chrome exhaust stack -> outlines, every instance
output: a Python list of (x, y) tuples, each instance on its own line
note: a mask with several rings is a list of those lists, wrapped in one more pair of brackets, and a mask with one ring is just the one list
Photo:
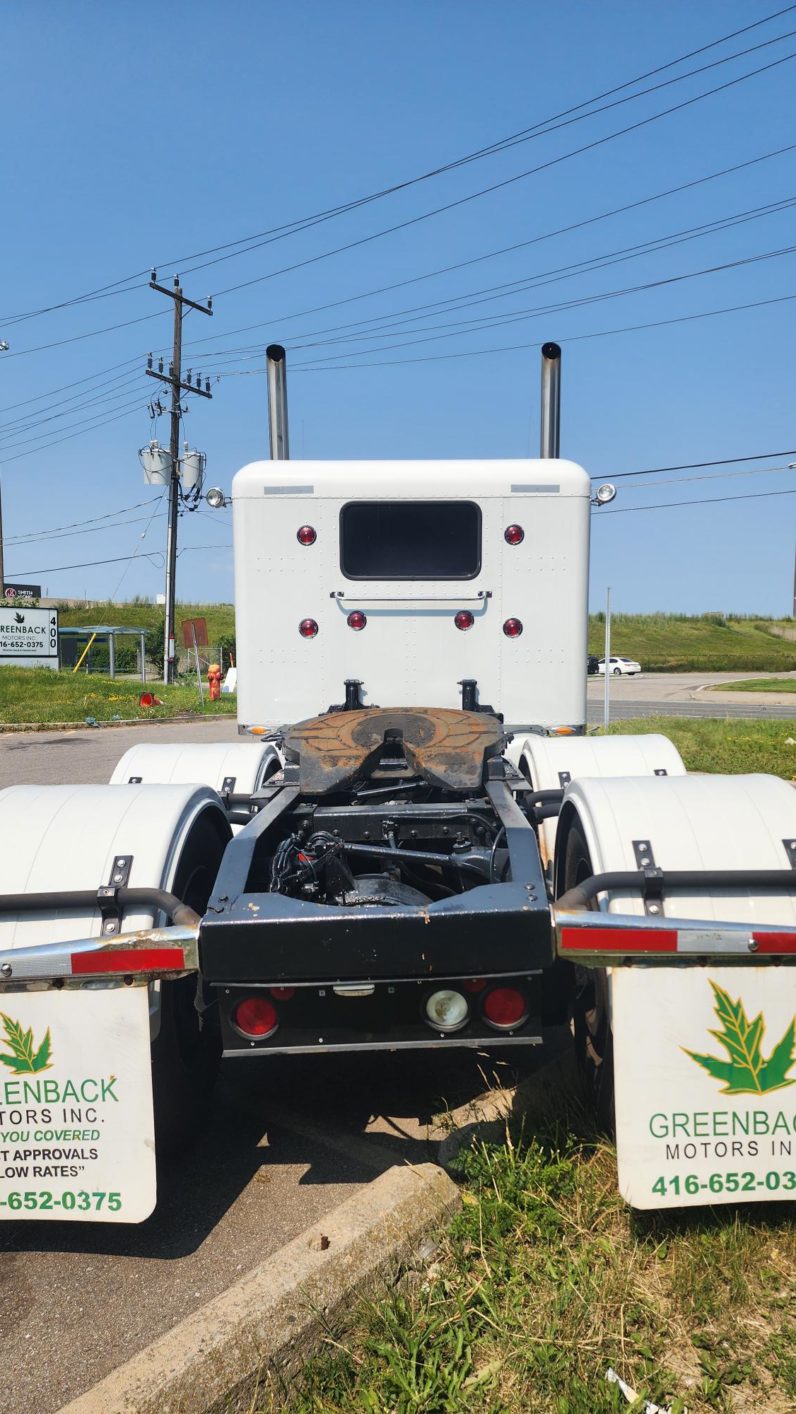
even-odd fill
[(560, 457), (560, 403), (561, 381), (561, 347), (553, 342), (546, 342), (541, 349), (541, 412), (540, 457), (544, 459)]
[(287, 395), (286, 378), (286, 353), (283, 346), (276, 344), (267, 346), (266, 353), (270, 446), (271, 460), (289, 459)]

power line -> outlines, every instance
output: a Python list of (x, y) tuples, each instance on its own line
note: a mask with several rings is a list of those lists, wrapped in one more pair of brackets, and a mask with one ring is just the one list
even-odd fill
[[(291, 234), (432, 179), (457, 168), (496, 154), (554, 129), (552, 125), (577, 113), (585, 117), (597, 116), (595, 112), (581, 113), (586, 109), (631, 87), (769, 23), (796, 9), (792, 3), (766, 16), (596, 95), (516, 133), (413, 177), (364, 196), (303, 218), (179, 258), (175, 261), (159, 261), (160, 265), (180, 264), (240, 246), (247, 247), (236, 254), (245, 254), (256, 247), (251, 244), (268, 236)], [(58, 309), (128, 291), (117, 288), (149, 274), (148, 270), (142, 270), (76, 297), (13, 315), (0, 316), (0, 320), (7, 325), (23, 321)], [(729, 62), (766, 45), (757, 45), (724, 58), (719, 63)], [(677, 82), (716, 65), (707, 65), (671, 80)], [(787, 33), (764, 43), (769, 45), (789, 37)], [(630, 98), (645, 96), (637, 93)]]
[(675, 471), (698, 469), (743, 463), (796, 455), (796, 449), (786, 449), (782, 451), (776, 451), (769, 453), (757, 453), (740, 457), (730, 457), (721, 459), (653, 468), (612, 474), (613, 481), (626, 477), (653, 475)]
[(94, 526), (83, 529), (22, 537), (13, 537), (13, 541), (6, 542), (13, 543), (15, 548), (20, 546), (63, 538), (76, 538), (93, 533), (106, 533), (131, 524), (140, 524), (147, 520), (146, 516), (123, 519), (108, 525)]
[(140, 355), (110, 366), (95, 373), (43, 393), (0, 408), (0, 414), (14, 410), (18, 407), (25, 406), (35, 402), (42, 401), (55, 394), (91, 381), (119, 368), (130, 367), (140, 362)]
[[(124, 387), (117, 388), (91, 399), (87, 402), (64, 410), (60, 413), (34, 420), (0, 433), (0, 457), (6, 448), (12, 449), (51, 435), (53, 431), (70, 430), (92, 420), (100, 411), (111, 410), (122, 405), (120, 400), (129, 399), (134, 387), (141, 386), (138, 379), (130, 379)], [(88, 416), (81, 421), (73, 422), (64, 422), (61, 429), (47, 428), (34, 436), (18, 440), (21, 434), (43, 426), (47, 423), (69, 417), (82, 412), (88, 412)]]
[(601, 512), (601, 517), (606, 516), (680, 507), (722, 503), (734, 501), (796, 495), (796, 489), (781, 491), (748, 493), (739, 495), (708, 498), (666, 503), (659, 503), (654, 505), (622, 508), (616, 510)]
[[(627, 490), (655, 491), (658, 486), (670, 484), (677, 486), (708, 480), (714, 480), (782, 474), (788, 472), (793, 473), (793, 466), (786, 464), (776, 466), (739, 469), (731, 471), (717, 472), (670, 478), (668, 480), (649, 483), (639, 482), (631, 482), (623, 489)], [(590, 478), (595, 481), (603, 478)]]
[(430, 279), (528, 247), (644, 206), (796, 150), (796, 144), (790, 144), (734, 165), (635, 201), (528, 239), (399, 281), (290, 314), (274, 316), (270, 319), (234, 329), (193, 343), (205, 346), (215, 340), (258, 329), (273, 327), (277, 324), (369, 298)]
[[(425, 329), (399, 330), (401, 336), (422, 335), (418, 338), (404, 338), (403, 342), (383, 345), (373, 350), (363, 349), (348, 350), (341, 354), (316, 357), (316, 364), (332, 363), (353, 356), (407, 348), (421, 344), (504, 326), (518, 322), (593, 305), (610, 300), (669, 286), (708, 275), (727, 271), (796, 253), (796, 244), (693, 271), (552, 304), (505, 312), (504, 314), (475, 317), (467, 320), (430, 325)], [(292, 346), (301, 349), (312, 348), (311, 344)], [(382, 335), (359, 335), (365, 340)], [(338, 344), (346, 340), (329, 340), (330, 345)], [(321, 342), (320, 347), (329, 346)]]
[[(106, 521), (128, 512), (153, 505), (152, 499), (148, 498), (147, 500), (98, 516), (83, 521), (70, 523), (36, 532), (20, 532), (17, 536), (6, 537), (6, 543), (32, 538), (42, 538), (65, 531)], [(156, 507), (159, 503), (162, 497), (157, 497), (154, 503)]]
[(149, 518), (145, 530), (141, 534), (135, 549), (110, 596), (110, 600), (115, 600), (118, 593), (130, 568), (130, 562), (135, 559), (142, 553), (144, 541), (157, 515), (157, 509), (164, 499), (166, 492), (165, 487), (160, 496), (155, 500), (155, 505)]
[[(113, 558), (53, 567), (40, 567), (14, 572), (12, 578), (19, 578), (29, 575), (54, 573), (81, 568), (96, 567), (132, 559), (137, 556), (113, 556)], [(161, 552), (145, 552), (142, 557), (148, 559), (162, 558)]]
[(620, 137), (687, 108), (704, 99), (734, 87), (750, 78), (756, 77), (796, 58), (796, 50), (761, 67), (734, 78), (712, 89), (706, 90), (679, 103), (584, 145), (510, 177), (426, 212), (332, 249), (268, 273), (213, 292), (213, 299), (237, 291), (363, 246), (390, 234), (415, 226), (433, 217), (450, 211), (558, 165), (575, 157), (594, 150)]
[[(332, 372), (404, 365), (485, 356), (497, 353), (529, 350), (541, 348), (542, 340), (510, 345), (498, 346), (433, 355), (414, 356), (406, 359), (374, 360), (367, 362), (330, 365), (328, 361), (293, 365), (292, 372)], [(704, 319), (726, 314), (761, 308), (796, 300), (794, 293), (719, 308), (671, 318), (576, 335), (558, 336), (558, 343), (566, 344), (646, 330)], [(218, 376), (239, 376), (262, 375), (262, 369), (244, 370), (236, 375), (224, 373)]]
[[(28, 445), (29, 443), (41, 441), (42, 437), (46, 437), (48, 432), (37, 436), (23, 439), (17, 442), (6, 443), (0, 447), (0, 451), (3, 461), (14, 460), (15, 458), (5, 458), (5, 451)], [(121, 411), (125, 407), (134, 407), (139, 408), (141, 404), (141, 395), (136, 395), (135, 399), (129, 400), (130, 389), (126, 389), (113, 396), (128, 399), (126, 403), (121, 404), (117, 410)], [(83, 419), (75, 423), (66, 424), (70, 428), (79, 429), (87, 425), (97, 425), (92, 423), (92, 414), (89, 418)]]
[[(750, 54), (786, 39), (791, 38), (796, 31), (788, 31), (783, 34), (754, 46), (750, 46), (745, 49), (689, 71), (685, 74), (679, 75), (663, 82), (614, 102), (605, 104), (599, 108), (592, 108), (590, 112), (582, 113), (577, 117), (567, 117), (563, 114), (557, 116), (565, 118), (565, 121), (558, 122), (554, 119), (550, 119), (536, 125), (531, 129), (523, 130), (522, 133), (486, 149), (482, 149), (475, 157), (492, 156), (500, 152), (505, 151), (521, 142), (529, 141), (535, 138), (548, 135), (570, 125), (596, 116), (613, 108), (646, 96), (661, 89), (683, 81), (717, 67)], [(428, 216), (438, 214), (438, 211), (445, 211), (477, 197), (499, 189), (532, 173), (522, 173), (517, 176), (476, 193), (461, 200), (449, 204), (416, 219), (421, 220), (427, 219)], [(234, 252), (232, 255), (222, 256), (215, 260), (206, 262), (202, 265), (195, 265), (189, 268), (189, 272), (204, 268), (255, 250), (278, 239), (283, 239), (285, 235), (277, 235), (266, 240), (258, 241), (254, 244), (249, 244), (246, 250)], [(304, 224), (294, 227), (284, 234), (295, 234), (299, 231), (304, 231), (328, 218), (326, 215), (316, 220), (309, 220)], [(463, 165), (474, 158), (466, 158), (438, 169), (428, 174), (428, 176), (438, 176), (443, 172)], [(367, 203), (372, 198), (367, 198), (362, 201), (334, 210), (331, 214), (336, 215)], [(216, 293), (220, 294), (245, 287), (257, 280), (245, 282)], [(641, 80), (630, 80), (620, 87), (628, 87)], [(580, 104), (574, 109), (566, 110), (570, 112), (575, 112), (588, 104)], [(405, 225), (412, 225), (414, 221), (404, 222), (401, 226), (389, 229), (400, 229)], [(752, 77), (753, 73), (732, 81), (733, 83), (741, 81), (745, 77)], [(555, 160), (566, 160), (566, 156), (576, 154), (566, 154), (563, 158)], [(410, 182), (404, 185), (414, 185), (416, 182)], [(719, 92), (719, 88), (708, 92)], [(390, 190), (401, 190), (400, 186)], [(707, 93), (696, 97), (708, 96)], [(697, 99), (692, 99), (687, 102), (697, 101)], [(545, 166), (556, 164), (552, 163), (543, 165)], [(271, 278), (269, 275), (261, 278)], [(531, 171), (543, 170), (538, 168)], [(597, 98), (591, 102), (598, 102)], [(663, 67), (672, 67), (671, 64)], [(656, 116), (665, 116), (664, 113)], [(622, 131), (629, 131), (632, 129), (626, 129)], [(642, 124), (632, 126), (644, 126)], [(666, 111), (676, 111), (676, 109)], [(732, 85), (723, 85), (723, 87)], [(590, 146), (599, 144), (590, 144)], [(350, 247), (342, 247), (346, 249)]]
[[(49, 405), (37, 413), (27, 412), (5, 423), (0, 424), (0, 436), (5, 433), (14, 434), (27, 430), (31, 426), (39, 426), (46, 422), (56, 420), (91, 404), (115, 396), (119, 389), (101, 394), (98, 389), (107, 388), (112, 384), (129, 381), (132, 369), (101, 382), (93, 389), (88, 389), (81, 393)], [(50, 408), (62, 407), (64, 411), (50, 414)]]
[(105, 426), (122, 418), (127, 417), (140, 410), (141, 404), (137, 402), (134, 408), (118, 413), (113, 416), (101, 420), (82, 430), (75, 431), (63, 436), (58, 437), (37, 447), (33, 447), (26, 451), (17, 453), (10, 457), (3, 455), (0, 459), (0, 465), (5, 465), (62, 443), (75, 437), (82, 436), (89, 432)]
[[(750, 78), (756, 77), (796, 58), (796, 50), (765, 65), (734, 78), (659, 112), (522, 172), (402, 222), (282, 268), (214, 292), (213, 298), (240, 290), (363, 246), (390, 234), (412, 227), (437, 215), (447, 212), (558, 165), (574, 157), (596, 149), (618, 138), (691, 106), (704, 99), (734, 87)], [(97, 337), (162, 316), (160, 311), (42, 345), (6, 353), (6, 359), (21, 357)], [(730, 57), (741, 57), (740, 53)]]
[[(330, 345), (377, 337), (403, 323), (410, 322), (413, 315), (420, 319), (432, 318), (436, 312), (445, 314), (510, 297), (527, 289), (539, 288), (582, 274), (587, 274), (667, 249), (756, 220), (790, 210), (796, 203), (796, 194), (775, 202), (647, 240), (633, 245), (541, 272), (499, 285), (461, 293), (444, 299), (347, 324), (319, 330), (300, 332), (293, 337), (303, 339), (357, 329), (341, 338), (322, 341)], [(225, 353), (246, 353), (251, 348), (261, 349), (259, 344), (238, 349), (216, 351), (219, 358)], [(374, 329), (356, 328), (363, 325), (375, 325)], [(295, 343), (290, 346), (295, 349), (307, 346)]]

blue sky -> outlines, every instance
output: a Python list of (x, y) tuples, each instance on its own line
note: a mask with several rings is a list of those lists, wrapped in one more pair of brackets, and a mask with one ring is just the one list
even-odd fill
[[(795, 454), (758, 459), (796, 446), (794, 342), (796, 275), (793, 241), (793, 207), (758, 216), (757, 209), (796, 199), (796, 150), (754, 161), (796, 141), (793, 100), (796, 57), (575, 157), (571, 151), (796, 51), (796, 9), (616, 95), (612, 102), (758, 44), (766, 47), (324, 222), (201, 269), (193, 254), (302, 219), (415, 176), (532, 126), (770, 14), (778, 7), (750, 0), (650, 3), (639, 0), (502, 0), (487, 6), (471, 0), (313, 0), (154, 4), (16, 1), (0, 15), (6, 125), (0, 172), (4, 197), (0, 377), (0, 453), (8, 578), (40, 581), (52, 595), (152, 596), (162, 589), (165, 518), (143, 482), (136, 452), (150, 437), (148, 402), (158, 387), (142, 375), (147, 352), (169, 346), (171, 304), (148, 288), (144, 272), (154, 263), (166, 284), (179, 269), (189, 296), (215, 295), (215, 316), (186, 318), (186, 364), (213, 377), (213, 402), (191, 400), (185, 435), (208, 455), (208, 483), (227, 487), (237, 467), (268, 452), (262, 347), (275, 340), (288, 345), (291, 447), (294, 457), (511, 457), (537, 453), (539, 343), (554, 338), (563, 344), (562, 451), (602, 480), (640, 469), (750, 456), (752, 462), (621, 481), (618, 501), (594, 517), (592, 605), (600, 608), (609, 583), (617, 610), (788, 612), (792, 601), (796, 496), (764, 494), (796, 489)], [(205, 510), (181, 518), (178, 596), (232, 598), (229, 518)], [(325, 254), (562, 157), (545, 170), (338, 255)], [(562, 235), (550, 233), (745, 162), (745, 168)], [(626, 260), (621, 251), (745, 214), (754, 218)], [(116, 282), (121, 292), (23, 320), (16, 317)], [(726, 496), (748, 498), (672, 509), (633, 509)], [(494, 287), (536, 278), (548, 283), (495, 296)], [(684, 276), (669, 285), (606, 298), (616, 290)], [(744, 304), (757, 307), (704, 319), (689, 316)], [(604, 337), (584, 337), (643, 323), (660, 326)], [(604, 268), (554, 273), (605, 256)], [(567, 301), (590, 301), (529, 316), (527, 311)], [(160, 418), (154, 433), (167, 442), (168, 419)], [(742, 259), (745, 266), (697, 274)]]

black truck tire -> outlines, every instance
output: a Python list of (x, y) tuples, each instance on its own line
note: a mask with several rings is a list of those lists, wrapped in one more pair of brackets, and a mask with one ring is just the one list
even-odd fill
[[(589, 1106), (601, 1130), (613, 1135), (615, 1129), (613, 1039), (608, 1017), (608, 988), (606, 970), (575, 966), (575, 991), (572, 1006), (572, 1027), (577, 1061)], [(574, 822), (567, 838), (564, 866), (564, 887), (568, 890), (594, 874), (587, 843), (579, 823)]]
[[(194, 1141), (209, 1111), (209, 1099), (217, 1076), (221, 1055), (220, 1033), (214, 1017), (197, 1009), (201, 985), (195, 976), (161, 983), (161, 1014), (159, 1031), (152, 1045), (152, 1063), (156, 1148), (158, 1154), (174, 1155)], [(175, 875), (172, 892), (199, 914), (204, 914), (227, 841), (217, 821), (207, 811), (196, 822), (186, 843)]]

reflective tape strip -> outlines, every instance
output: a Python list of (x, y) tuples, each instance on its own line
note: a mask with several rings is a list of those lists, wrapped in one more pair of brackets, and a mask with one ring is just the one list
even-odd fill
[(576, 951), (609, 951), (627, 953), (673, 953), (678, 951), (678, 934), (677, 930), (659, 929), (608, 928), (600, 926), (566, 927), (560, 929), (560, 948), (561, 952)]
[(779, 955), (796, 953), (796, 932), (713, 928), (693, 928), (687, 929), (610, 927), (586, 924), (581, 927), (563, 925), (559, 930), (559, 950), (562, 954), (607, 952), (623, 955), (645, 955), (678, 954), (688, 956), (727, 955)]
[(184, 970), (186, 966), (185, 955), (182, 948), (164, 947), (160, 948), (122, 948), (75, 953), (71, 955), (71, 975), (124, 974), (139, 972), (167, 972)]

